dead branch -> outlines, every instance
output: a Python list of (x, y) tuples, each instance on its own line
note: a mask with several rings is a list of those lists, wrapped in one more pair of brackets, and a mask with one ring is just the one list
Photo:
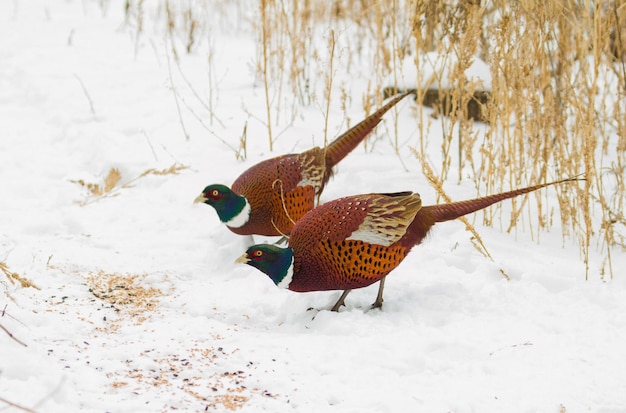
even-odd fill
[(0, 325), (0, 329), (1, 329), (7, 333), (7, 335), (21, 345), (25, 347), (27, 347), (27, 345), (23, 342), (15, 337), (10, 331), (1, 324)]
[(30, 409), (30, 408), (19, 405), (1, 397), (0, 398), (0, 402), (4, 403), (10, 406), (14, 407), (23, 411), (28, 412), (36, 413), (35, 410)]

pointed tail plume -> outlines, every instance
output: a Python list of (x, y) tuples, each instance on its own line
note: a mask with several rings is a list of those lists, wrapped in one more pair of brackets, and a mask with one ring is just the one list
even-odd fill
[(468, 214), (475, 212), (501, 201), (521, 195), (552, 185), (574, 181), (584, 180), (584, 178), (574, 177), (549, 183), (537, 185), (515, 190), (474, 199), (446, 204), (424, 206), (419, 210), (410, 226), (406, 235), (401, 242), (410, 248), (415, 245), (420, 244), (427, 235), (432, 227), (438, 222), (442, 222), (456, 219)]
[(327, 146), (325, 157), (327, 170), (329, 171), (355, 148), (378, 124), (381, 120), (383, 115), (405, 97), (415, 92), (406, 92), (395, 97), (374, 113), (337, 138)]
[(553, 185), (567, 182), (583, 180), (585, 178), (574, 177), (553, 182), (532, 186), (511, 191), (492, 195), (474, 199), (446, 204), (442, 204), (422, 207), (422, 211), (425, 212), (434, 219), (434, 222), (442, 222), (459, 218), (460, 217), (480, 210), (504, 200), (535, 191), (542, 188)]

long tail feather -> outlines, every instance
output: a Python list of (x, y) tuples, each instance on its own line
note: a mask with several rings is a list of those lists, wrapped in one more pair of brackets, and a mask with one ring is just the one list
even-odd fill
[(444, 204), (428, 206), (423, 207), (422, 210), (434, 219), (434, 222), (442, 222), (459, 218), (460, 217), (483, 209), (498, 202), (531, 192), (549, 186), (562, 183), (581, 180), (578, 176), (553, 182), (532, 186), (511, 191), (469, 200)]
[(337, 138), (327, 146), (325, 156), (327, 170), (330, 170), (356, 147), (378, 124), (381, 120), (384, 114), (406, 96), (415, 92), (406, 92), (395, 97), (374, 113)]

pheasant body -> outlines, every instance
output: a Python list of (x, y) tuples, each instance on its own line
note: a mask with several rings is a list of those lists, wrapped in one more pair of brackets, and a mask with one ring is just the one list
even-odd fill
[(220, 218), (232, 232), (242, 235), (254, 235), (277, 236), (289, 234), (296, 222), (314, 207), (316, 195), (319, 195), (332, 175), (332, 168), (353, 150), (378, 124), (385, 113), (410, 93), (405, 93), (395, 97), (377, 111), (336, 139), (325, 149), (316, 147), (301, 153), (284, 155), (263, 161), (251, 167), (236, 179), (230, 188), (222, 185), (208, 185), (194, 202), (206, 203), (214, 207)]
[[(238, 261), (255, 267), (270, 276), (276, 284), (298, 292), (330, 290), (347, 290), (364, 287), (381, 280), (400, 264), (413, 247), (421, 243), (436, 223), (451, 220), (487, 207), (495, 203), (551, 185), (574, 180), (566, 179), (561, 181), (538, 185), (466, 201), (422, 207), (419, 195), (409, 192), (386, 194), (367, 194), (345, 197), (321, 205), (304, 215), (293, 228), (287, 249), (261, 244), (250, 247)], [(347, 291), (332, 309), (336, 310), (345, 297)], [(382, 288), (377, 299), (378, 306), (382, 305)], [(277, 260), (285, 254), (293, 258)]]
[(412, 218), (422, 205), (419, 195), (410, 193), (371, 194), (341, 198), (322, 205), (307, 215), (295, 226), (288, 244), (294, 251), (294, 277), (289, 286), (291, 290), (301, 292), (321, 290), (351, 289), (365, 287), (379, 280), (386, 275), (401, 262), (409, 251), (400, 241)]

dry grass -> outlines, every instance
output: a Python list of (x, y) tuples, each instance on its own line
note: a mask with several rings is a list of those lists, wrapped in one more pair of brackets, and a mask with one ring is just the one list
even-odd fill
[[(414, 154), (420, 161), (422, 165), (422, 170), (429, 183), (436, 191), (438, 195), (442, 198), (444, 202), (449, 203), (454, 202), (447, 194), (444, 189), (442, 183), (434, 173), (427, 160), (415, 149), (411, 148)], [(472, 233), (472, 241), (477, 250), (482, 253), (486, 257), (492, 259), (492, 257), (474, 226), (469, 221), (465, 216), (458, 217), (458, 219), (465, 224), (467, 230)], [(500, 271), (508, 278), (504, 272)]]
[[(444, 133), (441, 142), (441, 164), (431, 168), (438, 171), (437, 183), (452, 180), (450, 173), (456, 171), (456, 180), (471, 179), (480, 193), (490, 193), (584, 173), (588, 180), (578, 185), (557, 186), (558, 206), (546, 205), (548, 199), (540, 193), (513, 202), (512, 211), (504, 228), (510, 232), (522, 221), (538, 241), (541, 231), (548, 231), (554, 223), (555, 210), (558, 210), (564, 237), (578, 242), (589, 273), (588, 262), (595, 234), (605, 257), (605, 266), (599, 275), (612, 274), (611, 247), (626, 247), (623, 241), (624, 221), (619, 218), (625, 195), (623, 190), (624, 132), (623, 124), (626, 117), (623, 101), (625, 89), (624, 60), (617, 60), (610, 48), (611, 35), (624, 19), (624, 8), (615, 3), (587, 7), (573, 2), (493, 2), (483, 8), (476, 2), (443, 4), (441, 8), (428, 11), (418, 0), (413, 37), (416, 49), (421, 52), (436, 51), (440, 54), (455, 56), (456, 62), (447, 78), (450, 88), (444, 92), (452, 98), (450, 118), (442, 123)], [(492, 79), (491, 97), (485, 108), (488, 122), (480, 138), (465, 113), (466, 103), (478, 86), (470, 83), (464, 73), (470, 62), (480, 56), (489, 66)], [(499, 207), (484, 210), (483, 220), (488, 226), (506, 220)], [(428, 152), (433, 137), (423, 134), (419, 145), (421, 154)], [(593, 220), (597, 210), (601, 211), (601, 223)]]
[(11, 284), (19, 283), (23, 288), (33, 287), (31, 288), (40, 289), (33, 282), (21, 276), (17, 273), (10, 271), (7, 264), (4, 262), (0, 262), (0, 271), (4, 274)]
[(118, 195), (120, 190), (130, 188), (135, 182), (144, 177), (151, 175), (161, 176), (168, 175), (177, 175), (182, 171), (188, 169), (188, 166), (176, 164), (172, 164), (169, 168), (161, 169), (155, 169), (153, 168), (146, 170), (139, 175), (122, 183), (122, 176), (120, 172), (117, 168), (111, 168), (102, 183), (98, 183), (86, 182), (82, 179), (69, 181), (87, 189), (90, 195), (86, 200), (79, 202), (83, 206), (99, 200), (105, 198)]
[(114, 189), (121, 179), (121, 175), (120, 171), (116, 168), (111, 168), (102, 183), (96, 183), (86, 182), (83, 180), (71, 180), (72, 183), (75, 183), (85, 188), (89, 191), (92, 196), (99, 197), (104, 196), (109, 193)]
[[(587, 3), (570, 1), (451, 1), (403, 0), (368, 2), (349, 0), (322, 1), (266, 0), (253, 4), (239, 0), (227, 6), (213, 0), (199, 0), (185, 4), (188, 9), (168, 12), (168, 31), (177, 44), (200, 44), (198, 33), (212, 25), (198, 10), (216, 9), (226, 23), (237, 24), (237, 29), (258, 36), (256, 67), (264, 88), (270, 148), (276, 135), (271, 126), (281, 124), (280, 114), (295, 114), (302, 105), (315, 105), (327, 114), (333, 92), (345, 108), (356, 98), (368, 114), (374, 100), (381, 100), (383, 89), (404, 75), (407, 61), (416, 67), (417, 96), (426, 97), (434, 82), (447, 85), (438, 97), (445, 99), (445, 116), (433, 121), (420, 106), (414, 131), (401, 131), (395, 124), (392, 142), (397, 153), (416, 147), (418, 160), (431, 159), (429, 181), (436, 186), (470, 180), (479, 195), (585, 174), (587, 181), (555, 187), (559, 205), (550, 203), (545, 190), (512, 202), (511, 214), (505, 215), (500, 205), (481, 212), (484, 225), (501, 225), (503, 230), (515, 231), (520, 224), (539, 242), (542, 234), (559, 222), (564, 241), (578, 244), (589, 274), (589, 255), (601, 253), (604, 258), (599, 277), (613, 277), (611, 252), (626, 250), (626, 218), (623, 212), (626, 199), (626, 46), (626, 3), (622, 0)], [(483, 85), (468, 77), (466, 70), (477, 58), (485, 62), (491, 74), (490, 100), (479, 102), (480, 117), (486, 122), (479, 128), (467, 111), (470, 102), (482, 93)], [(352, 96), (349, 80), (362, 65), (369, 68), (367, 85), (359, 89), (363, 96)], [(429, 52), (445, 58), (441, 70), (426, 78), (423, 58)], [(142, 1), (130, 0), (129, 22), (141, 14)], [(418, 140), (402, 147), (403, 136), (418, 132)], [(441, 137), (431, 134), (432, 122), (439, 122)]]

